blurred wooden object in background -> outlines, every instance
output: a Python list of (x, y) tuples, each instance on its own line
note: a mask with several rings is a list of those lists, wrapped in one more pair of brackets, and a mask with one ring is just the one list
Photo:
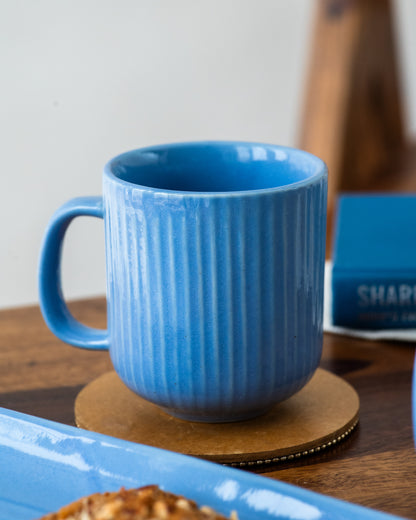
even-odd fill
[(340, 191), (416, 191), (416, 149), (406, 142), (403, 108), (401, 96), (400, 71), (396, 48), (394, 13), (390, 0), (318, 0), (309, 72), (307, 77), (304, 108), (299, 147), (317, 155), (327, 162), (329, 173), (328, 204), (328, 256), (331, 248), (332, 225), (337, 195)]

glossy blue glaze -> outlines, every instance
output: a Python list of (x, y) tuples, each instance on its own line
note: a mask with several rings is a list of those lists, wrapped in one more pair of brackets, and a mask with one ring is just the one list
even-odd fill
[(108, 348), (108, 332), (99, 330), (84, 325), (73, 318), (63, 298), (61, 280), (60, 265), (63, 242), (66, 230), (73, 219), (79, 216), (88, 216), (103, 218), (103, 208), (102, 197), (79, 197), (69, 201), (56, 211), (45, 233), (45, 238), (42, 246), (39, 267), (39, 282), (40, 304), (45, 321), (51, 330), (59, 337), (70, 344), (81, 347), (86, 347), (99, 350)]
[[(108, 314), (108, 343), (113, 364), (120, 377), (133, 391), (180, 417), (191, 420), (220, 421), (238, 420), (258, 415), (302, 388), (311, 377), (319, 363), (322, 345), (323, 284), (325, 249), (327, 171), (324, 162), (300, 150), (262, 144), (205, 142), (160, 146), (125, 153), (110, 161), (104, 169), (103, 190), (103, 215), (105, 224)], [(47, 277), (50, 267), (43, 265), (41, 272), (41, 304), (48, 323), (58, 336), (72, 344), (96, 348), (107, 344), (107, 333), (93, 344), (90, 331), (82, 339), (82, 332), (62, 310), (64, 306), (55, 274), (52, 285)], [(76, 211), (81, 213), (76, 202), (60, 210), (52, 220), (51, 229), (58, 228), (62, 237), (46, 235), (43, 258), (47, 258), (62, 240), (63, 228)], [(91, 207), (99, 207), (99, 201), (91, 198)], [(52, 267), (60, 264), (55, 258)]]
[(232, 510), (237, 511), (239, 520), (387, 520), (395, 517), (321, 495), (271, 479), (236, 469), (228, 468), (198, 459), (89, 432), (0, 408), (0, 520), (33, 520), (83, 496), (93, 493), (152, 484), (158, 484), (162, 489), (187, 496), (201, 505), (208, 505), (228, 516)]

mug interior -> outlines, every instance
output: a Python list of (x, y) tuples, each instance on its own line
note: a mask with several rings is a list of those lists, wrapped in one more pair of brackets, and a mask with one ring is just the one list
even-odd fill
[(106, 171), (122, 181), (154, 189), (196, 192), (215, 192), (248, 191), (283, 187), (310, 180), (323, 174), (326, 168), (323, 162), (315, 156), (300, 150), (272, 145), (231, 142), (202, 142), (156, 146), (127, 152), (113, 159), (107, 166)]

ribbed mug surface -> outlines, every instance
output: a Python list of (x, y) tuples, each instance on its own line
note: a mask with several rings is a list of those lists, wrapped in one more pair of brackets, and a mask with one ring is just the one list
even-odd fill
[[(118, 177), (107, 167), (103, 188), (106, 247), (108, 316), (110, 352), (115, 369), (122, 379), (133, 391), (180, 417), (193, 420), (226, 421), (243, 419), (262, 413), (278, 402), (286, 399), (305, 385), (319, 364), (322, 346), (323, 289), (326, 217), (326, 169), (318, 159), (298, 151), (273, 147), (282, 150), (281, 161), (291, 160), (291, 154), (300, 154), (305, 167), (315, 160), (322, 170), (303, 180), (274, 187), (225, 191), (188, 191), (140, 185)], [(216, 167), (213, 176), (227, 175)]]

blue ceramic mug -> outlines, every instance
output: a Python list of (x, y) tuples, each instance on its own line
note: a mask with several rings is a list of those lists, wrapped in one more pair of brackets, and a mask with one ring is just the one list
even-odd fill
[[(272, 145), (237, 142), (201, 142), (158, 146), (127, 152), (111, 160), (103, 170), (103, 196), (73, 199), (60, 208), (52, 218), (43, 241), (40, 263), (40, 303), (45, 320), (52, 331), (62, 340), (76, 346), (91, 349), (108, 349), (116, 372), (130, 389), (174, 415), (189, 420), (216, 422), (242, 420), (262, 414), (303, 387), (312, 376), (320, 361), (323, 331), (323, 297), (326, 220), (327, 168), (321, 160), (303, 151)], [(60, 274), (60, 258), (65, 231), (73, 218), (81, 214), (103, 218), (105, 227), (107, 282), (108, 330), (92, 329), (76, 321), (69, 312), (62, 296)]]

